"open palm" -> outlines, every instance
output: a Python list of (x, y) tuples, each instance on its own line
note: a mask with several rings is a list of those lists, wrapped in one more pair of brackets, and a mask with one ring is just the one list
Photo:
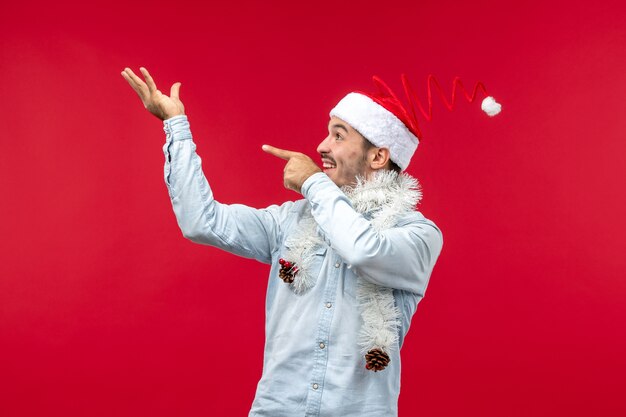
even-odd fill
[(179, 82), (172, 84), (169, 97), (158, 90), (154, 81), (146, 68), (141, 67), (140, 70), (145, 80), (145, 82), (129, 68), (125, 68), (121, 74), (139, 96), (147, 110), (161, 120), (165, 120), (178, 115), (184, 115), (184, 106), (179, 98), (179, 94), (181, 83)]

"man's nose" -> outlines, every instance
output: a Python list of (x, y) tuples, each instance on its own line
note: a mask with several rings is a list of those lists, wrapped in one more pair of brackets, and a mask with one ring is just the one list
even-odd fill
[(329, 142), (329, 136), (326, 137), (326, 138), (322, 140), (322, 142), (318, 145), (317, 150), (318, 153), (321, 154), (330, 152), (328, 144)]

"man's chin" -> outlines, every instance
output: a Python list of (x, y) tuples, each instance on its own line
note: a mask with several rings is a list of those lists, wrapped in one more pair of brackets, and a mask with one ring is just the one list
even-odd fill
[(354, 187), (357, 182), (355, 177), (352, 181), (350, 181), (345, 179), (338, 176), (335, 168), (331, 169), (324, 169), (323, 171), (329, 178), (332, 182), (340, 188), (345, 187)]
[(336, 168), (326, 168), (322, 170), (337, 186), (341, 186), (342, 184), (339, 183), (336, 173)]

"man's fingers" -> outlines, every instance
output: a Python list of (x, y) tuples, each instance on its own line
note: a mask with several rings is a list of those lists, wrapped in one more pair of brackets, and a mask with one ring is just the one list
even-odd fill
[(136, 75), (130, 68), (125, 68), (125, 69), (122, 74), (126, 74), (125, 78), (130, 82), (131, 80), (133, 84), (140, 86), (144, 86), (148, 87), (146, 85), (141, 78)]
[(175, 82), (171, 87), (170, 92), (170, 96), (172, 99), (176, 99), (179, 100), (179, 95), (181, 83), (179, 82)]
[(148, 89), (145, 83), (138, 77), (127, 67), (121, 74), (124, 78), (144, 102), (147, 97), (148, 93)]
[(263, 151), (280, 158), (286, 160), (288, 160), (295, 156), (301, 154), (293, 151), (285, 150), (268, 145), (263, 145), (262, 147)]
[(144, 77), (146, 81), (147, 86), (151, 94), (157, 90), (156, 84), (149, 73), (146, 68), (140, 66), (140, 70)]

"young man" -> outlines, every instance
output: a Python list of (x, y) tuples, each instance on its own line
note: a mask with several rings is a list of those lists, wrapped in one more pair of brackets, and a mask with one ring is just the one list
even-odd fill
[(417, 137), (404, 112), (399, 119), (388, 97), (370, 97), (363, 93), (350, 93), (330, 112), (329, 135), (318, 145), (323, 171), (306, 155), (263, 145), (264, 151), (287, 160), (284, 175), (284, 186), (300, 193), (305, 199), (259, 209), (238, 205), (223, 205), (217, 202), (202, 171), (179, 95), (180, 83), (172, 85), (169, 97), (159, 91), (147, 70), (141, 69), (145, 82), (128, 68), (121, 72), (150, 112), (165, 122), (165, 180), (177, 219), (184, 236), (195, 242), (210, 245), (271, 265), (266, 302), (266, 339), (263, 374), (249, 416), (373, 416), (396, 416), (400, 384), (400, 347), (442, 247), (442, 236), (438, 228), (414, 208), (421, 196), (416, 179), (398, 172), (404, 170), (417, 146)]

